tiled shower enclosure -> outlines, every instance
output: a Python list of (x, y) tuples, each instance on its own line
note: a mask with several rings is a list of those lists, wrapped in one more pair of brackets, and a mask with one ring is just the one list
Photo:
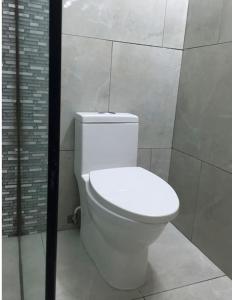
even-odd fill
[(3, 235), (16, 235), (16, 214), (17, 148), (16, 139), (17, 125), (21, 128), (21, 184), (22, 193), (21, 197), (22, 213), (22, 234), (34, 233), (45, 230), (46, 224), (47, 180), (48, 108), (48, 12), (49, 2), (45, 0), (33, 1), (19, 0), (19, 44), (20, 48), (19, 57), (20, 63), (19, 67), (21, 115), (20, 125), (16, 123), (16, 76), (15, 37), (15, 4), (14, 0), (4, 0), (3, 3)]

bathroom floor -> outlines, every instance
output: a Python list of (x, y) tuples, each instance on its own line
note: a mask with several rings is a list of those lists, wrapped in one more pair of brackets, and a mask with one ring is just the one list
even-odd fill
[[(219, 269), (173, 226), (169, 224), (159, 239), (151, 246), (149, 256), (149, 264), (147, 281), (143, 286), (136, 290), (130, 291), (121, 291), (111, 288), (101, 277), (82, 245), (78, 230), (68, 230), (58, 232), (57, 282), (57, 300), (130, 300), (134, 299), (159, 300), (197, 300), (195, 299), (204, 300), (208, 299), (215, 300), (232, 300), (232, 281)], [(24, 253), (23, 261), (24, 266), (23, 270), (24, 280), (29, 281), (25, 289), (25, 300), (39, 300), (43, 299), (43, 293), (39, 288), (44, 280), (44, 264), (41, 264), (41, 256), (45, 260), (45, 234), (36, 234), (38, 235), (25, 236), (23, 241)], [(14, 300), (14, 298), (7, 297), (6, 288), (4, 300)], [(9, 266), (13, 272), (16, 272), (11, 263)], [(9, 251), (3, 255), (11, 255), (11, 251)], [(15, 289), (19, 288), (16, 284)], [(5, 260), (9, 259), (5, 256)]]

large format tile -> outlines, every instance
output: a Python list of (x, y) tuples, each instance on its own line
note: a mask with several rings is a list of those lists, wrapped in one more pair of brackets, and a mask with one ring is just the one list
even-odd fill
[(144, 1), (138, 0), (102, 0), (94, 1), (90, 0), (82, 1), (63, 0), (63, 33), (81, 35), (119, 41), (141, 43), (156, 45), (162, 45), (164, 22), (166, 1), (160, 0), (148, 0)]
[(18, 241), (17, 237), (3, 237), (2, 242), (2, 294), (3, 300), (21, 300), (20, 291), (19, 268), (19, 258)]
[(220, 27), (221, 15), (223, 0), (189, 0), (188, 16), (187, 20), (185, 40), (185, 44), (184, 47), (186, 48), (204, 45), (214, 44), (218, 42)]
[(221, 23), (220, 38), (219, 42), (225, 42), (232, 41), (232, 29), (231, 31), (232, 25), (232, 1), (230, 0), (223, 0), (223, 7), (221, 19)]
[(178, 50), (163, 49), (136, 45), (123, 44), (114, 42), (113, 54), (111, 86), (110, 105), (110, 111), (117, 111), (136, 113), (140, 119), (139, 146), (142, 148), (167, 148), (171, 147), (174, 120), (178, 85), (182, 51)]
[(184, 41), (186, 24), (187, 18), (188, 4), (189, 0), (167, 0), (167, 3), (165, 21), (164, 33), (163, 42), (163, 46), (168, 47), (182, 49), (184, 45)]
[(152, 149), (148, 149), (142, 148), (143, 149), (138, 149), (138, 154), (137, 165), (140, 167), (144, 168), (148, 170), (150, 170), (151, 166), (151, 161)]
[(59, 191), (58, 224), (58, 229), (64, 229), (69, 228), (74, 226), (67, 223), (67, 217), (73, 214), (74, 209), (79, 205), (79, 195), (77, 181), (74, 174), (74, 151), (60, 151), (60, 162), (59, 185)]
[(214, 300), (228, 300), (232, 299), (232, 283), (229, 278), (224, 276), (224, 277), (219, 278), (212, 280), (188, 286), (159, 294), (144, 298), (147, 300), (201, 300), (205, 300), (209, 299)]
[(172, 150), (172, 155), (169, 176), (169, 182), (176, 192), (179, 198), (180, 202), (180, 209), (179, 214), (173, 222), (181, 232), (191, 239), (196, 210), (197, 200), (197, 196), (201, 166), (201, 161), (193, 158), (187, 155), (174, 150)]
[(159, 176), (166, 181), (168, 181), (169, 170), (171, 155), (171, 149), (152, 149), (151, 169), (152, 172)]
[(232, 171), (232, 129), (232, 107), (231, 103), (232, 87), (232, 44), (223, 44), (210, 47), (203, 47), (195, 49), (187, 50), (184, 53), (177, 106), (174, 136), (174, 148), (182, 150), (193, 155), (198, 158), (214, 164), (228, 171)]
[(45, 298), (45, 257), (41, 234), (34, 234), (32, 235), (26, 235), (21, 237), (22, 268), (24, 288), (24, 300), (40, 300)]
[(203, 164), (200, 183), (199, 195), (197, 212), (195, 225), (194, 229), (193, 240), (199, 248), (218, 265), (225, 273), (232, 274), (232, 219), (231, 215), (232, 209), (232, 174), (227, 173), (207, 164)]
[(129, 300), (137, 298), (141, 298), (141, 294), (137, 290), (131, 291), (123, 291), (117, 290), (109, 286), (101, 277), (92, 261), (88, 256), (81, 242), (78, 230), (70, 230), (58, 232), (58, 246), (57, 269), (57, 299), (63, 300), (65, 294), (65, 299), (70, 300), (74, 299), (79, 300), (119, 300)]
[(76, 111), (107, 111), (108, 109), (109, 88), (111, 57), (111, 52), (112, 42), (63, 35), (62, 46), (62, 73), (61, 96), (61, 133), (60, 137), (61, 143), (61, 149), (66, 150), (73, 150), (74, 144), (74, 117)]
[(141, 295), (146, 295), (171, 289), (213, 278), (224, 274), (186, 238), (172, 225), (168, 224), (165, 230), (156, 242), (152, 244), (149, 250), (149, 269), (147, 281), (144, 286), (140, 288)]

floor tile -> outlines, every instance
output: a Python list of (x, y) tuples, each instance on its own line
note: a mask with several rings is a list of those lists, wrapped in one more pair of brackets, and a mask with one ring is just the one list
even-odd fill
[(227, 277), (222, 277), (212, 280), (203, 282), (185, 287), (166, 292), (156, 295), (151, 296), (144, 298), (147, 300), (204, 300), (232, 300), (232, 281)]
[(119, 300), (128, 300), (137, 298), (141, 298), (141, 294), (137, 290), (129, 291), (123, 291), (117, 290), (111, 287), (102, 279), (95, 266), (88, 256), (80, 240), (79, 231), (77, 230), (69, 230), (67, 231), (60, 231), (58, 234), (58, 246), (57, 269), (57, 297), (61, 300), (64, 295), (66, 296), (65, 300), (70, 300), (74, 299), (79, 300)]
[(19, 269), (19, 263), (18, 242), (17, 237), (4, 237), (2, 240), (2, 294), (3, 300), (20, 300), (20, 290)]
[(175, 228), (172, 224), (168, 224), (165, 230), (158, 240), (150, 247), (149, 256), (149, 266), (147, 282), (139, 289), (143, 296), (189, 284), (190, 284), (224, 275), (224, 273), (219, 269), (197, 248)]
[(32, 235), (22, 236), (21, 239), (22, 262), (22, 266), (24, 287), (24, 300), (40, 300), (45, 298), (45, 257), (41, 234), (34, 234)]

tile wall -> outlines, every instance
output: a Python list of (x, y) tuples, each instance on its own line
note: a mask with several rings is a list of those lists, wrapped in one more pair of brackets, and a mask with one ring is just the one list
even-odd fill
[(181, 211), (174, 224), (208, 256), (229, 275), (232, 276), (232, 220), (230, 212), (232, 211), (232, 87), (232, 6), (229, 0), (208, 0), (203, 1), (191, 0), (189, 6), (185, 40), (177, 105), (173, 142), (173, 147), (169, 178), (170, 184), (176, 189), (181, 201)]
[(77, 185), (73, 173), (74, 129), (74, 115), (76, 111), (107, 111), (130, 112), (138, 115), (140, 119), (138, 164), (152, 171), (167, 180), (168, 176), (176, 105), (187, 15), (188, 0), (175, 1), (171, 0), (150, 0), (146, 1), (134, 0), (105, 0), (95, 1), (87, 0), (83, 2), (79, 1), (63, 0), (62, 68), (62, 79), (60, 165), (59, 229), (63, 229), (71, 226), (67, 222), (67, 217), (79, 203)]
[[(20, 92), (21, 114), (21, 165), (22, 199), (21, 203), (22, 207), (22, 226), (23, 234), (27, 234), (44, 230), (46, 226), (47, 180), (48, 108), (48, 0), (43, 0), (38, 1), (19, 0), (19, 30)], [(3, 3), (3, 235), (16, 235), (16, 188), (17, 172), (16, 115), (16, 106), (15, 85), (16, 81), (15, 58), (15, 22), (14, 18), (15, 2), (11, 0), (5, 0)]]
[(2, 227), (4, 235), (16, 235), (16, 188), (17, 160), (16, 124), (15, 103), (15, 37), (14, 30), (15, 32), (14, 11), (14, 0), (9, 0), (7, 1), (3, 1), (2, 5), (2, 61), (3, 65), (2, 72)]

